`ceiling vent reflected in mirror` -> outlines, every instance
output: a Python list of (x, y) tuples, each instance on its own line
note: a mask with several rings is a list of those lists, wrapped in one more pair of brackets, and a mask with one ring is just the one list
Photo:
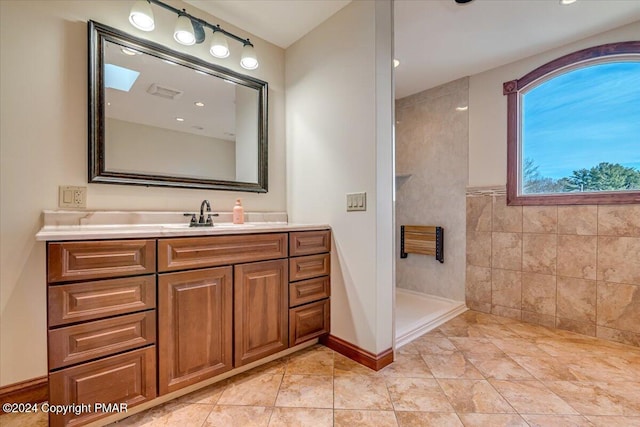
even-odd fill
[(154, 83), (146, 90), (149, 94), (167, 99), (172, 99), (170, 100), (178, 99), (184, 92), (179, 90), (161, 86), (155, 83)]

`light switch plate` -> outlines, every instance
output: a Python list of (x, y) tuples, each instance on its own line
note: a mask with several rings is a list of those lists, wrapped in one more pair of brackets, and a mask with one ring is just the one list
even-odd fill
[(86, 201), (87, 187), (79, 186), (59, 186), (59, 208), (86, 208)]
[(347, 193), (347, 212), (354, 211), (366, 211), (366, 192), (359, 193)]

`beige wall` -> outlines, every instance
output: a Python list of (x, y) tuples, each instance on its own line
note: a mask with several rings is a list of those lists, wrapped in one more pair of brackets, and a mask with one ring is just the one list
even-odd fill
[(396, 283), (399, 287), (464, 302), (465, 240), (465, 198), (467, 181), (468, 143), (468, 111), (457, 111), (456, 107), (468, 106), (468, 78), (464, 78), (396, 101), (396, 168), (398, 174), (411, 175), (397, 190), (396, 198), (397, 242), (399, 246), (400, 225), (423, 225), (440, 226), (444, 228), (444, 263), (440, 263), (433, 257), (411, 254), (402, 260), (396, 250)]
[[(392, 47), (392, 5), (390, 1), (362, 1), (351, 3), (293, 45), (286, 52), (288, 211), (293, 222), (327, 222), (332, 225), (334, 245), (332, 260), (332, 334), (375, 354), (392, 347), (393, 267), (393, 164), (392, 119), (393, 100), (391, 71)], [(367, 212), (346, 212), (346, 193), (367, 192)]]
[(470, 77), (469, 107), (469, 187), (497, 186), (497, 191), (467, 196), (467, 251), (466, 294), (467, 305), (474, 309), (632, 344), (640, 345), (640, 218), (638, 205), (616, 206), (577, 206), (507, 207), (504, 195), (506, 176), (506, 97), (502, 95), (502, 83), (522, 76), (533, 69), (565, 54), (588, 47), (619, 41), (637, 40), (640, 33), (640, 21), (626, 26)]
[[(57, 208), (58, 185), (83, 185), (88, 186), (87, 209), (189, 210), (197, 208), (204, 197), (212, 201), (214, 210), (230, 210), (238, 196), (249, 211), (282, 211), (286, 208), (285, 169), (284, 50), (198, 11), (198, 15), (244, 37), (251, 37), (259, 56), (260, 69), (248, 72), (239, 66), (240, 46), (230, 41), (231, 57), (219, 61), (208, 54), (208, 44), (189, 47), (179, 46), (171, 37), (175, 16), (161, 9), (154, 9), (158, 26), (152, 34), (138, 31), (128, 23), (130, 1), (20, 1), (2, 0), (0, 4), (0, 112), (0, 236), (0, 386), (46, 374), (46, 309), (45, 244), (35, 241), (34, 236), (41, 226), (41, 210)], [(94, 20), (232, 69), (269, 82), (269, 193), (261, 194), (94, 184), (87, 185), (87, 25), (89, 18)], [(170, 1), (172, 5), (189, 10), (193, 8), (178, 1)]]

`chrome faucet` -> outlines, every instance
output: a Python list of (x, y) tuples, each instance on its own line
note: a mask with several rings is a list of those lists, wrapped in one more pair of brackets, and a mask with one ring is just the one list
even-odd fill
[[(220, 215), (216, 213), (212, 213), (211, 208), (210, 202), (206, 199), (202, 201), (200, 208), (200, 215), (198, 220), (196, 220), (196, 213), (185, 213), (184, 216), (191, 216), (190, 227), (213, 227), (214, 225), (212, 217)], [(207, 215), (205, 220), (205, 206)]]

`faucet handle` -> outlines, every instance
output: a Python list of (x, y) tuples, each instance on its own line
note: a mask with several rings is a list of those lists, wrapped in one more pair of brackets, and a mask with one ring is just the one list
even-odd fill
[(182, 215), (186, 217), (191, 216), (190, 222), (190, 226), (195, 226), (195, 224), (197, 224), (196, 214), (194, 213), (185, 213)]
[(213, 221), (212, 216), (218, 217), (220, 215), (217, 213), (208, 213), (207, 215), (206, 224), (209, 225), (213, 225)]

